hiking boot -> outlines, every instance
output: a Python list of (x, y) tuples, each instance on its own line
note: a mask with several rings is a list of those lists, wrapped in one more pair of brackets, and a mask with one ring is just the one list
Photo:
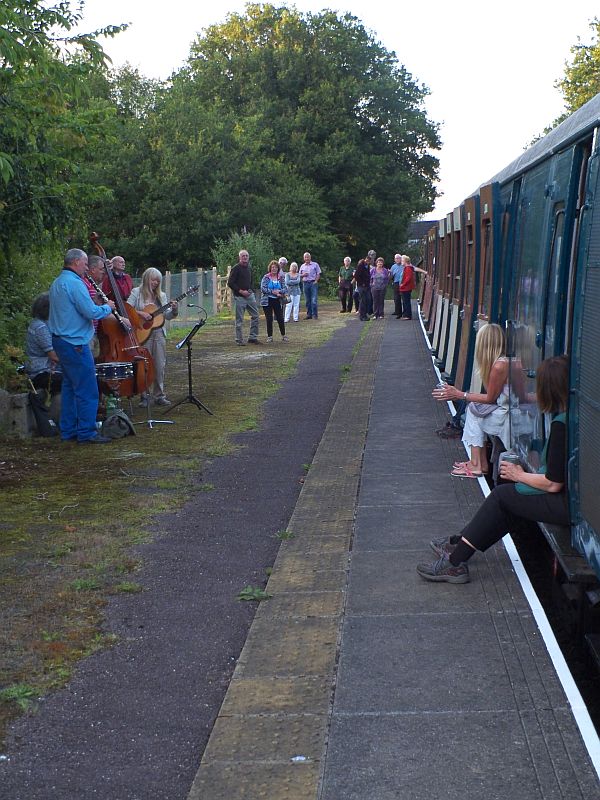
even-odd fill
[(456, 546), (456, 545), (450, 542), (450, 537), (445, 537), (431, 540), (429, 544), (434, 553), (439, 557), (444, 555), (448, 556), (452, 553)]
[(416, 569), (419, 575), (425, 580), (439, 582), (461, 583), (466, 583), (470, 581), (468, 568), (465, 563), (455, 566), (450, 562), (448, 556), (444, 554), (436, 561), (430, 564), (419, 564)]

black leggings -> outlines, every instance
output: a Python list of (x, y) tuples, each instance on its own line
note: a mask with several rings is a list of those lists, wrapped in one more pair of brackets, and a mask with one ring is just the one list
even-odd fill
[(450, 556), (450, 562), (456, 565), (467, 560), (475, 553), (474, 549), (459, 539), (463, 537), (478, 550), (483, 552), (494, 544), (515, 527), (519, 520), (538, 521), (566, 525), (570, 524), (566, 492), (531, 495), (520, 495), (513, 483), (498, 485), (486, 499), (474, 516), (457, 537), (450, 537), (458, 540), (457, 546)]
[(268, 297), (269, 305), (262, 307), (266, 318), (267, 330), (267, 336), (272, 337), (273, 333), (273, 315), (275, 316), (282, 336), (285, 336), (285, 328), (283, 308), (279, 298), (274, 298)]

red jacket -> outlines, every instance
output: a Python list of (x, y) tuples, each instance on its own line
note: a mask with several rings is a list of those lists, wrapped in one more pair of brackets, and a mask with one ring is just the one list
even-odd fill
[(399, 289), (400, 292), (411, 291), (415, 289), (416, 285), (415, 272), (414, 268), (412, 264), (407, 264), (404, 268), (403, 274)]

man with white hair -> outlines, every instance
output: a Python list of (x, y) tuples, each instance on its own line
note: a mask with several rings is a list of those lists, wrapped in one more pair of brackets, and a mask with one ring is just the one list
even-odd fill
[(303, 284), (306, 304), (306, 319), (318, 319), (318, 284), (321, 274), (321, 269), (318, 263), (313, 261), (310, 252), (305, 252), (303, 258), (303, 263), (299, 272), (301, 280)]
[(248, 344), (260, 344), (258, 339), (259, 313), (253, 286), (252, 272), (249, 262), (249, 254), (247, 250), (240, 250), (239, 255), (239, 262), (231, 270), (228, 281), (228, 285), (234, 295), (235, 311), (235, 340), (237, 345), (245, 345), (243, 334), (243, 322), (245, 310), (249, 312), (251, 318)]
[(85, 252), (79, 249), (71, 249), (65, 254), (63, 270), (50, 287), (50, 311), (48, 327), (52, 335), (52, 346), (59, 359), (63, 374), (60, 425), (61, 440), (76, 440), (80, 443), (107, 443), (112, 440), (97, 433), (96, 420), (99, 395), (94, 362), (89, 343), (94, 333), (92, 322), (109, 316), (115, 308), (114, 301), (99, 306), (92, 300), (83, 279), (88, 267), (88, 258)]

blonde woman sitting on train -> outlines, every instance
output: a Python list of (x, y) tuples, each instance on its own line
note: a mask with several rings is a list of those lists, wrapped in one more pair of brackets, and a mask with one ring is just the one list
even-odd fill
[(486, 435), (499, 437), (506, 449), (511, 448), (510, 433), (511, 423), (514, 419), (512, 412), (518, 405), (518, 399), (523, 393), (523, 384), (521, 370), (514, 365), (511, 374), (510, 361), (505, 354), (505, 341), (504, 332), (500, 325), (489, 323), (480, 328), (477, 334), (475, 348), (475, 360), (478, 366), (485, 391), (480, 393), (462, 392), (455, 387), (448, 385), (434, 390), (433, 395), (437, 400), (463, 400), (468, 402), (462, 440), (465, 447), (470, 448), (471, 457), (468, 461), (455, 463), (451, 474), (458, 477), (477, 478), (489, 472), (489, 466), (485, 441)]

